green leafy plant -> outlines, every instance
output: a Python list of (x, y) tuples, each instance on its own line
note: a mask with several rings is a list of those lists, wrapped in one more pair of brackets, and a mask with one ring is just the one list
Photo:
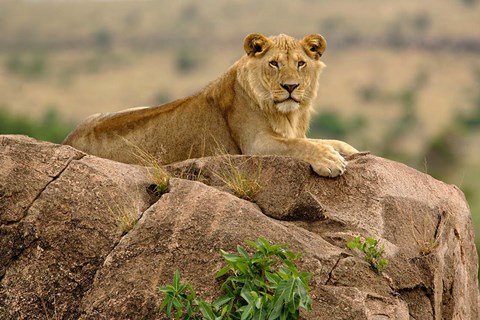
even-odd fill
[(175, 319), (204, 319), (213, 320), (218, 319), (213, 312), (212, 308), (213, 306), (202, 300), (197, 297), (195, 291), (189, 283), (181, 283), (180, 274), (177, 270), (173, 277), (173, 284), (159, 288), (166, 296), (160, 307), (160, 311), (165, 311), (168, 317), (172, 317), (172, 311), (175, 310)]
[(367, 238), (365, 239), (359, 236), (357, 236), (352, 240), (347, 243), (347, 247), (351, 250), (355, 250), (356, 249), (363, 253), (365, 257), (365, 259), (376, 271), (380, 272), (384, 270), (388, 267), (389, 261), (383, 257), (384, 251), (384, 246), (379, 244), (378, 240), (372, 237)]
[(299, 272), (294, 262), (301, 256), (289, 250), (287, 246), (277, 244), (273, 245), (263, 238), (259, 238), (255, 241), (245, 241), (256, 251), (251, 254), (241, 246), (237, 246), (237, 253), (231, 253), (221, 250), (221, 254), (227, 265), (217, 273), (217, 278), (226, 278), (221, 287), (224, 295), (211, 304), (197, 297), (191, 285), (187, 283), (181, 283), (178, 271), (174, 275), (174, 284), (159, 288), (166, 296), (160, 307), (160, 311), (164, 311), (170, 318), (175, 310), (175, 319), (239, 319), (243, 320), (256, 319), (298, 319), (300, 309), (311, 310), (312, 303), (308, 285), (312, 274), (305, 272)]

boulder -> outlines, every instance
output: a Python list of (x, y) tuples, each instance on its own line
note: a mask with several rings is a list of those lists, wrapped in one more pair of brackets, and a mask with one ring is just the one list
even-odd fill
[[(261, 236), (272, 242), (286, 243), (292, 250), (304, 253), (298, 268), (312, 273), (311, 290), (313, 310), (301, 316), (305, 319), (476, 319), (479, 315), (477, 274), (478, 262), (470, 213), (463, 195), (458, 189), (401, 164), (367, 154), (359, 154), (350, 158), (347, 172), (339, 178), (331, 179), (316, 176), (307, 163), (285, 157), (220, 156), (185, 161), (165, 167), (172, 175), (168, 192), (160, 196), (151, 192), (152, 178), (149, 169), (86, 155), (72, 148), (34, 140), (23, 136), (0, 136), (0, 319), (166, 319), (157, 311), (163, 297), (157, 287), (170, 283), (174, 272), (179, 269), (183, 279), (189, 281), (201, 297), (211, 301), (221, 292), (215, 274), (224, 265), (218, 250), (233, 251), (247, 239), (253, 240)], [(379, 239), (390, 265), (382, 272), (375, 271), (358, 252), (347, 249), (346, 242), (358, 235)], [(231, 175), (241, 177), (258, 190), (246, 196), (232, 190)], [(118, 225), (124, 216), (137, 223), (127, 228)]]

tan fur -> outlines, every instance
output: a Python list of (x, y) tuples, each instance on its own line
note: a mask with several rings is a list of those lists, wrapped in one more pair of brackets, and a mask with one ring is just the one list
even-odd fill
[(352, 146), (340, 141), (307, 139), (305, 135), (309, 124), (312, 102), (316, 95), (319, 75), (324, 65), (319, 59), (326, 48), (325, 39), (319, 35), (311, 35), (299, 40), (283, 35), (268, 37), (258, 34), (250, 34), (244, 41), (245, 55), (240, 59), (222, 76), (196, 95), (160, 106), (129, 109), (121, 112), (93, 115), (80, 124), (63, 142), (93, 155), (128, 163), (141, 163), (132, 151), (132, 146), (136, 146), (161, 159), (161, 163), (169, 163), (197, 157), (215, 155), (219, 149), (231, 154), (283, 155), (296, 157), (308, 161), (319, 175), (333, 177), (344, 173), (346, 163), (340, 153), (349, 154), (357, 152)]

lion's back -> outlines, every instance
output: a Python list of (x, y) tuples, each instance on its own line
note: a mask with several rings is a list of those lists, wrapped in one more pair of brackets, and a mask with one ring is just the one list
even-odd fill
[(99, 113), (86, 118), (63, 142), (89, 154), (126, 163), (143, 164), (138, 157), (139, 150), (146, 152), (165, 164), (192, 158), (215, 155), (221, 152), (236, 154), (240, 152), (229, 131), (227, 123), (221, 111), (217, 108), (212, 108), (205, 99), (198, 95), (155, 107), (138, 107), (112, 113)]

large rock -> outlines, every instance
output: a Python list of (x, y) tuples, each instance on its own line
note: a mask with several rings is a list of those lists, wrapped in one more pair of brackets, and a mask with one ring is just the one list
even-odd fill
[[(179, 270), (183, 278), (191, 282), (201, 297), (211, 299), (219, 294), (219, 284), (213, 277), (223, 264), (219, 249), (232, 251), (245, 240), (263, 236), (271, 242), (287, 243), (295, 251), (304, 252), (299, 268), (312, 273), (311, 293), (314, 300), (313, 311), (303, 315), (307, 319), (478, 319), (477, 257), (470, 213), (462, 193), (455, 187), (447, 185), (401, 164), (365, 154), (352, 157), (346, 174), (334, 180), (316, 176), (307, 164), (291, 158), (269, 157), (223, 156), (186, 161), (166, 167), (173, 174), (168, 192), (159, 198), (150, 192), (151, 179), (145, 168), (123, 164), (86, 155), (69, 147), (40, 142), (22, 136), (1, 136), (0, 141), (0, 319), (163, 319), (157, 310), (162, 298), (156, 288), (170, 282), (175, 270)], [(381, 240), (391, 265), (381, 273), (376, 272), (358, 255), (346, 249), (345, 243), (355, 235), (372, 236)], [(227, 184), (229, 175), (238, 169), (258, 182), (260, 189), (248, 202), (233, 194)], [(115, 221), (126, 211), (139, 221), (130, 231), (119, 229)]]

